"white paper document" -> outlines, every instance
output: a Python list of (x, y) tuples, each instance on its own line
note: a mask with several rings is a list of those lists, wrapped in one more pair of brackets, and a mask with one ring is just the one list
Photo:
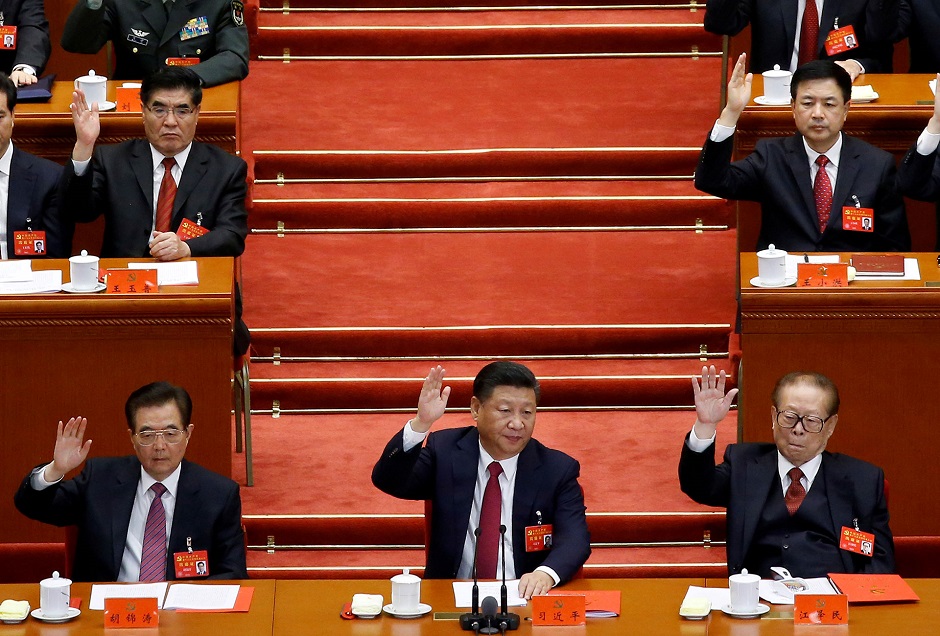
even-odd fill
[(690, 586), (684, 599), (683, 604), (690, 598), (707, 598), (710, 602), (713, 611), (730, 605), (730, 590), (727, 588), (710, 588), (695, 586)]
[[(780, 581), (766, 580), (762, 579), (759, 583), (759, 594), (760, 598), (772, 604), (794, 604), (793, 593), (789, 592), (785, 586)], [(820, 577), (816, 578), (803, 579), (808, 588), (798, 593), (815, 594), (837, 594), (827, 577)]]
[[(455, 600), (455, 606), (468, 608), (472, 607), (472, 581), (454, 581), (453, 585)], [(525, 606), (527, 602), (519, 596), (518, 586), (519, 579), (506, 581), (507, 591), (507, 605), (511, 607)], [(498, 581), (479, 582), (479, 595), (480, 603), (486, 596), (491, 596), (499, 601), (501, 597), (500, 591), (502, 583)]]
[(0, 282), (22, 282), (32, 280), (32, 275), (31, 260), (26, 259), (20, 260), (12, 260), (0, 261)]
[(158, 273), (158, 286), (171, 285), (189, 285), (198, 284), (198, 270), (196, 261), (180, 261), (178, 262), (144, 263), (129, 263), (128, 267), (131, 269), (156, 269)]
[(183, 584), (176, 583), (169, 588), (163, 608), (168, 610), (177, 609), (224, 610), (230, 610), (234, 608), (241, 585), (217, 585)]
[(103, 611), (105, 599), (110, 598), (156, 598), (158, 608), (162, 608), (168, 585), (165, 581), (156, 583), (120, 584), (93, 584), (89, 604), (89, 609)]
[(0, 282), (0, 294), (12, 295), (17, 294), (32, 294), (56, 292), (61, 291), (62, 287), (62, 272), (59, 270), (49, 270), (32, 272), (29, 280), (20, 282)]

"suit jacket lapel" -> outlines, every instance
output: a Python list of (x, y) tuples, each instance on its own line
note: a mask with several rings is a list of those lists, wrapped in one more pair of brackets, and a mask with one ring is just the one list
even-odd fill
[(742, 543), (743, 551), (741, 555), (741, 561), (745, 558), (751, 544), (763, 509), (774, 481), (777, 477), (777, 451), (773, 449), (756, 458), (745, 465), (744, 486), (744, 515), (742, 521)]
[(453, 507), (450, 509), (456, 512), (451, 515), (451, 536), (455, 538), (458, 546), (454, 556), (455, 562), (451, 564), (453, 571), (457, 571), (461, 562), (463, 547), (469, 524), (469, 512), (472, 507), (474, 493), (477, 477), (477, 468), (479, 461), (479, 433), (474, 427), (469, 433), (458, 440), (452, 462), (453, 494)]
[(160, 38), (164, 31), (167, 24), (167, 16), (165, 8), (161, 0), (142, 0), (139, 4), (142, 16), (146, 22), (150, 25), (153, 30), (146, 38)]
[(796, 189), (802, 203), (801, 209), (793, 211), (794, 219), (802, 226), (808, 237), (818, 238), (820, 235), (818, 218), (813, 191), (813, 181), (810, 174), (809, 161), (803, 143), (802, 136), (798, 133), (785, 139), (784, 144), (786, 152), (786, 162), (794, 181), (797, 185)]
[[(173, 220), (170, 227), (176, 228), (183, 219), (182, 209), (187, 200), (200, 184), (208, 169), (208, 155), (205, 148), (200, 144), (193, 141), (190, 153), (181, 177), (174, 204)], [(193, 212), (199, 212), (204, 210), (194, 210)]]
[[(820, 17), (817, 45), (817, 51), (823, 50), (827, 36), (833, 29), (835, 21), (838, 16), (841, 9), (837, 0), (827, 0), (823, 5), (823, 11)], [(839, 27), (848, 26), (845, 24), (840, 24)]]
[(842, 135), (843, 143), (838, 170), (838, 175), (836, 183), (836, 188), (833, 194), (833, 207), (828, 225), (838, 228), (842, 226), (842, 204), (848, 201), (853, 191), (860, 167), (859, 154), (853, 140), (846, 135)]
[[(22, 228), (26, 228), (31, 198), (36, 176), (30, 167), (25, 156), (14, 147), (10, 167), (10, 174), (8, 180), (7, 227), (8, 258), (15, 258), (15, 249), (14, 232)], [(34, 230), (38, 223), (38, 219), (31, 219)]]
[[(175, 509), (181, 511), (192, 511), (200, 509), (198, 495), (201, 486), (198, 481), (191, 479), (191, 474), (186, 460), (181, 463), (181, 470), (178, 484)], [(173, 552), (185, 550), (186, 538), (194, 535), (190, 522), (199, 515), (174, 513), (173, 522), (169, 539), (167, 552), (168, 564), (172, 559)], [(168, 568), (168, 578), (171, 578), (172, 570)]]
[[(838, 469), (838, 465), (830, 453), (824, 451), (821, 467), (822, 474), (826, 487), (832, 525), (832, 530), (838, 543), (841, 537), (841, 530), (842, 526), (850, 523), (854, 515), (852, 509), (853, 493), (852, 480), (851, 476)], [(848, 551), (839, 549), (839, 554), (847, 572), (852, 572), (854, 568), (851, 557)]]
[(784, 43), (787, 51), (785, 59), (787, 65), (783, 70), (788, 70), (792, 55), (793, 45), (796, 36), (798, 4), (797, 0), (788, 0), (777, 4), (780, 12), (780, 23), (784, 28)]
[(119, 574), (127, 537), (131, 513), (136, 495), (136, 491), (140, 478), (140, 465), (136, 458), (128, 458), (128, 460), (115, 475), (109, 504), (114, 508), (111, 512), (111, 527), (112, 535), (110, 539), (112, 547), (112, 566), (115, 577)]
[(149, 143), (144, 140), (140, 140), (132, 146), (131, 153), (131, 168), (135, 176), (144, 199), (147, 203), (147, 209), (151, 211), (150, 222), (152, 227), (154, 204), (153, 181), (154, 169), (152, 156)]
[(534, 516), (533, 508), (540, 489), (540, 483), (537, 472), (542, 462), (531, 439), (520, 454), (518, 461), (512, 511), (513, 536), (511, 537), (513, 548), (513, 560), (517, 579), (525, 568), (525, 526)]
[(160, 46), (162, 46), (171, 40), (180, 38), (180, 32), (189, 19), (193, 18), (193, 11), (189, 8), (194, 2), (194, 0), (176, 0), (166, 20), (165, 25), (160, 41)]

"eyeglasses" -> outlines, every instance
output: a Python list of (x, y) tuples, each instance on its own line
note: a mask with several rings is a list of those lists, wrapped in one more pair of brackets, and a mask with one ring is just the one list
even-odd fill
[(173, 445), (180, 443), (184, 436), (184, 431), (179, 429), (170, 428), (165, 430), (157, 431), (148, 430), (135, 433), (135, 436), (141, 446), (152, 446), (156, 441), (158, 436), (162, 436), (165, 443)]
[(186, 106), (176, 107), (168, 107), (160, 105), (154, 106), (146, 106), (147, 109), (155, 118), (162, 119), (173, 113), (177, 119), (184, 120), (191, 116), (195, 112), (194, 108)]
[(819, 433), (823, 428), (825, 424), (832, 416), (830, 416), (824, 419), (817, 416), (802, 416), (790, 411), (777, 411), (776, 423), (783, 428), (790, 429), (794, 428), (798, 423), (802, 424), (805, 431), (809, 433)]

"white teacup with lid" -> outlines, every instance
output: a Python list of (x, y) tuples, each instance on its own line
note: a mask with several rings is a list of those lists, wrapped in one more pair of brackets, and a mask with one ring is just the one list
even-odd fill
[(54, 571), (51, 578), (43, 579), (40, 583), (40, 609), (44, 618), (63, 618), (67, 616), (68, 612), (70, 597), (70, 590), (71, 580), (66, 578), (60, 578), (58, 571)]
[(69, 258), (70, 266), (70, 283), (73, 290), (78, 291), (90, 291), (95, 289), (98, 283), (99, 257), (88, 254), (87, 250), (82, 250), (81, 254)]
[(391, 604), (393, 611), (397, 614), (407, 614), (417, 612), (420, 604), (420, 589), (421, 579), (415, 575), (411, 574), (409, 568), (404, 568), (403, 573), (395, 575), (391, 579), (392, 588), (391, 597)]
[(773, 69), (762, 73), (764, 84), (764, 98), (768, 103), (782, 104), (786, 104), (790, 102), (790, 88), (792, 77), (792, 73), (788, 70), (781, 70), (780, 65), (774, 65)]
[(88, 75), (79, 77), (74, 80), (74, 85), (76, 90), (81, 90), (85, 95), (86, 102), (91, 109), (93, 103), (97, 102), (100, 109), (107, 100), (107, 77), (103, 76), (97, 75), (94, 70), (89, 70)]
[(767, 249), (757, 252), (758, 264), (758, 275), (759, 283), (764, 286), (781, 286), (785, 283), (786, 273), (786, 258), (788, 254), (785, 250), (777, 249), (774, 244), (770, 244)]
[(729, 576), (730, 604), (732, 612), (744, 614), (757, 611), (759, 600), (759, 588), (760, 576), (748, 573), (747, 569), (742, 569), (741, 573)]

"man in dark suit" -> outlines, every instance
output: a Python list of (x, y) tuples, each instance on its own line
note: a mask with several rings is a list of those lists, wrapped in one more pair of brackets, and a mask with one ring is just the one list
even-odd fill
[[(0, 259), (45, 256), (64, 258), (70, 256), (72, 224), (61, 219), (58, 214), (57, 203), (57, 188), (62, 171), (62, 167), (50, 161), (30, 154), (15, 147), (11, 140), (15, 120), (14, 110), (17, 100), (16, 88), (10, 78), (0, 72), (0, 222)], [(44, 249), (39, 253), (35, 248), (38, 240)], [(17, 237), (22, 239), (18, 248)]]
[[(772, 423), (775, 444), (732, 444), (727, 447), (722, 464), (715, 465), (716, 426), (727, 414), (738, 389), (725, 392), (725, 372), (716, 375), (714, 366), (702, 369), (701, 385), (692, 377), (697, 419), (683, 446), (679, 467), (680, 488), (699, 504), (727, 507), (727, 556), (729, 573), (734, 574), (746, 569), (765, 578), (774, 578), (771, 567), (781, 566), (797, 577), (822, 577), (831, 572), (866, 573), (885, 573), (894, 571), (894, 551), (884, 486), (884, 473), (879, 467), (854, 458), (824, 451), (838, 421), (839, 395), (833, 382), (817, 373), (793, 372), (780, 379), (773, 392)], [(839, 548), (844, 537), (852, 538), (857, 546), (854, 550)], [(873, 551), (862, 543), (866, 541), (873, 542)]]
[(6, 46), (12, 33), (5, 33), (4, 46), (0, 47), (0, 71), (9, 74), (10, 78), (17, 86), (34, 84), (44, 69), (51, 51), (49, 32), (49, 25), (44, 12), (43, 0), (0, 0), (0, 26), (10, 29), (15, 27), (16, 33), (11, 39), (14, 46)]
[(95, 54), (110, 40), (113, 44), (116, 61), (112, 79), (141, 79), (168, 65), (191, 65), (205, 86), (213, 86), (242, 79), (248, 74), (248, 36), (244, 21), (244, 2), (237, 0), (78, 0), (65, 25), (61, 40), (62, 47), (69, 52)]
[[(937, 151), (940, 144), (940, 103), (935, 94), (934, 105), (934, 111), (926, 127), (916, 142), (909, 150), (901, 163), (898, 174), (899, 184), (902, 194), (922, 201), (935, 201), (940, 199), (940, 159)], [(940, 94), (940, 72), (936, 77), (938, 84), (938, 94)]]
[[(26, 517), (58, 526), (76, 525), (78, 531), (72, 578), (79, 581), (158, 581), (199, 576), (194, 560), (208, 560), (208, 578), (247, 578), (239, 489), (237, 483), (183, 459), (193, 430), (191, 399), (185, 390), (162, 381), (144, 386), (132, 393), (124, 406), (131, 440), (137, 456), (86, 459), (92, 442), (84, 439), (87, 421), (79, 416), (58, 424), (53, 462), (36, 467), (23, 481), (15, 497), (15, 505)], [(175, 555), (188, 552), (193, 551), (191, 572), (176, 574)], [(64, 475), (85, 463), (83, 470), (75, 479), (63, 481)]]
[(790, 89), (797, 132), (793, 137), (759, 140), (752, 155), (731, 163), (736, 123), (751, 97), (752, 74), (745, 72), (746, 55), (740, 55), (728, 85), (728, 101), (703, 148), (695, 175), (696, 189), (724, 198), (758, 201), (761, 205), (762, 220), (757, 249), (765, 249), (769, 244), (790, 251), (908, 251), (912, 246), (903, 199), (897, 191), (895, 162), (891, 154), (841, 132), (850, 107), (851, 81), (847, 73), (832, 61), (817, 60), (801, 66), (793, 76)]
[(899, 16), (895, 41), (900, 41), (908, 37), (910, 52), (910, 73), (937, 73), (940, 69), (940, 13), (940, 2), (936, 0), (900, 0)]
[[(539, 393), (538, 381), (528, 368), (513, 362), (493, 362), (482, 369), (474, 380), (470, 411), (477, 426), (443, 430), (426, 435), (432, 424), (444, 414), (451, 387), (441, 388), (445, 370), (439, 366), (429, 372), (419, 398), (418, 413), (387, 445), (372, 474), (373, 483), (383, 492), (405, 499), (432, 501), (431, 530), (425, 576), (429, 578), (472, 578), (474, 548), (478, 544), (477, 568), (480, 578), (494, 579), (503, 574), (497, 552), (501, 544), (506, 551), (506, 578), (520, 578), (519, 593), (525, 598), (544, 593), (575, 575), (591, 553), (582, 491), (578, 482), (579, 462), (532, 439)], [(510, 540), (502, 540), (498, 528), (502, 523)]]
[[(800, 64), (815, 59), (832, 59), (844, 67), (854, 80), (861, 73), (888, 73), (892, 71), (892, 36), (898, 17), (898, 0), (818, 0), (815, 7), (818, 29), (812, 52), (800, 52), (804, 14), (797, 0), (707, 0), (704, 24), (706, 30), (713, 33), (732, 36), (751, 26), (751, 48), (752, 68), (756, 73), (771, 70), (777, 65), (784, 70), (795, 71)], [(849, 34), (848, 45), (858, 45), (831, 55), (827, 50), (826, 42), (831, 33), (839, 36), (841, 41)], [(852, 34), (845, 31), (851, 26)]]
[[(70, 161), (66, 163), (62, 181), (62, 212), (67, 220), (88, 223), (104, 215), (105, 225), (101, 257), (152, 257), (165, 262), (193, 256), (238, 256), (243, 252), (248, 229), (245, 205), (247, 167), (244, 161), (212, 145), (194, 141), (202, 96), (198, 78), (190, 68), (167, 67), (145, 78), (141, 90), (143, 122), (147, 140), (137, 139), (110, 146), (94, 147), (101, 129), (97, 104), (89, 107), (81, 90), (74, 93), (71, 108), (77, 139)], [(236, 293), (235, 351), (239, 354), (248, 349), (249, 333), (241, 319), (240, 294)]]

